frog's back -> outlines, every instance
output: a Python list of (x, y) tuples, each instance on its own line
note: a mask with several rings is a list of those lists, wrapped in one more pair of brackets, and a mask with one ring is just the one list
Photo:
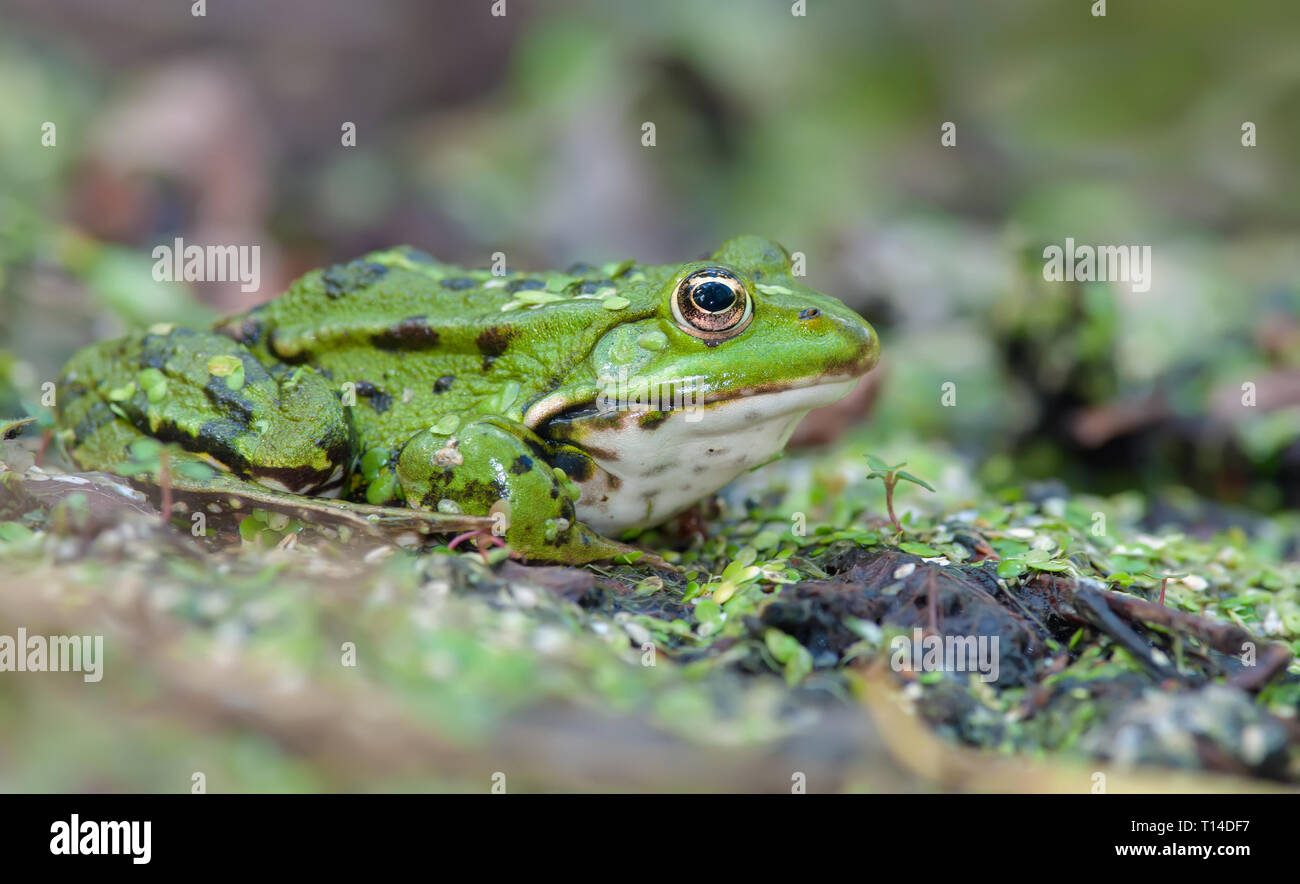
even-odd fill
[(396, 445), (448, 414), (500, 413), (517, 419), (530, 404), (554, 389), (610, 326), (654, 314), (658, 268), (641, 268), (628, 261), (596, 267), (577, 265), (568, 272), (497, 275), (486, 269), (465, 269), (438, 261), (404, 246), (303, 275), (279, 298), (219, 324), (217, 329), (246, 345), (263, 361), (310, 365), (341, 388), (350, 382), (358, 400), (353, 423), (364, 444)]

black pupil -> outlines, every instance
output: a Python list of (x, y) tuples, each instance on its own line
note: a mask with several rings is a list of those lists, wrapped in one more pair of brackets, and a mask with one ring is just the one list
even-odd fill
[(697, 305), (703, 310), (713, 313), (724, 311), (734, 304), (736, 297), (735, 292), (724, 283), (716, 281), (709, 281), (697, 285), (693, 290), (692, 296)]

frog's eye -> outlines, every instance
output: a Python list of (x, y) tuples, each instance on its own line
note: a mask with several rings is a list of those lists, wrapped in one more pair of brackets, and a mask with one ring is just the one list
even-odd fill
[(719, 268), (707, 268), (692, 272), (683, 278), (673, 294), (672, 305), (673, 317), (683, 331), (708, 342), (715, 343), (740, 334), (748, 325), (752, 317), (752, 301), (744, 285), (736, 275), (727, 270)]

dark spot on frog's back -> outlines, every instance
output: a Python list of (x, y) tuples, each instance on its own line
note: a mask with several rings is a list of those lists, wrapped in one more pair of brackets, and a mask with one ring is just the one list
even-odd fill
[(265, 329), (265, 322), (249, 315), (242, 318), (229, 321), (217, 326), (216, 331), (246, 346), (254, 346), (260, 341)]
[(520, 455), (511, 463), (510, 471), (513, 475), (520, 476), (525, 474), (531, 470), (534, 465), (534, 461), (526, 455)]
[(455, 376), (451, 375), (444, 375), (436, 380), (433, 386), (433, 390), (435, 394), (440, 394), (446, 392), (452, 386), (455, 381)]
[(247, 429), (255, 410), (255, 405), (251, 400), (237, 392), (229, 389), (225, 378), (212, 375), (203, 388), (204, 394), (228, 421)]
[(73, 429), (74, 445), (80, 445), (101, 427), (117, 419), (117, 415), (103, 402), (94, 402), (82, 419)]
[(392, 396), (376, 387), (372, 382), (365, 380), (359, 380), (354, 385), (356, 394), (366, 399), (369, 405), (378, 413), (385, 413), (391, 408)]
[(536, 290), (544, 288), (545, 285), (543, 281), (532, 278), (525, 278), (513, 280), (507, 284), (507, 292), (514, 293), (523, 290)]
[(438, 332), (430, 327), (425, 316), (414, 316), (404, 319), (382, 332), (372, 335), (371, 340), (376, 347), (387, 350), (411, 350), (426, 349), (436, 346), (439, 340)]
[(322, 272), (321, 280), (326, 296), (332, 299), (336, 299), (371, 285), (387, 274), (388, 268), (381, 264), (359, 260), (355, 260), (346, 264), (335, 265)]
[(83, 383), (70, 379), (65, 375), (59, 377), (56, 383), (56, 389), (62, 392), (62, 397), (69, 403), (84, 396), (89, 392), (89, 388)]
[(150, 346), (149, 341), (147, 337), (141, 351), (139, 361), (142, 367), (164, 370), (166, 365), (167, 357), (166, 352), (158, 347)]
[(478, 282), (472, 278), (466, 277), (454, 277), (452, 278), (446, 278), (441, 281), (442, 287), (454, 291), (460, 291), (474, 288), (478, 286)]
[(476, 344), (483, 356), (483, 370), (489, 369), (494, 362), (507, 351), (510, 343), (517, 333), (515, 329), (497, 326), (490, 326), (476, 337)]
[(454, 499), (463, 504), (469, 500), (478, 503), (478, 508), (485, 512), (498, 500), (509, 497), (509, 488), (501, 481), (485, 481), (474, 479), (465, 480), (462, 488), (453, 495)]
[(184, 339), (193, 337), (194, 331), (181, 327), (176, 327), (164, 334), (148, 333), (141, 338), (138, 360), (141, 366), (162, 370), (169, 359), (177, 355), (185, 344)]

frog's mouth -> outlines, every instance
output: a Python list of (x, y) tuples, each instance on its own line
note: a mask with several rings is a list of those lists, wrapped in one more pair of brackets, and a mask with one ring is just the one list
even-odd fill
[(621, 402), (616, 398), (604, 398), (598, 395), (576, 402), (560, 394), (547, 397), (530, 407), (524, 417), (524, 423), (544, 437), (579, 441), (595, 432), (618, 432), (631, 429), (654, 430), (670, 419), (687, 425), (705, 423), (713, 425), (699, 428), (705, 433), (724, 431), (740, 432), (754, 425), (793, 415), (801, 416), (809, 410), (833, 403), (848, 394), (860, 379), (861, 373), (851, 372), (811, 376), (787, 381), (771, 382), (729, 390), (717, 390), (693, 395), (676, 390), (653, 390), (650, 398)]

